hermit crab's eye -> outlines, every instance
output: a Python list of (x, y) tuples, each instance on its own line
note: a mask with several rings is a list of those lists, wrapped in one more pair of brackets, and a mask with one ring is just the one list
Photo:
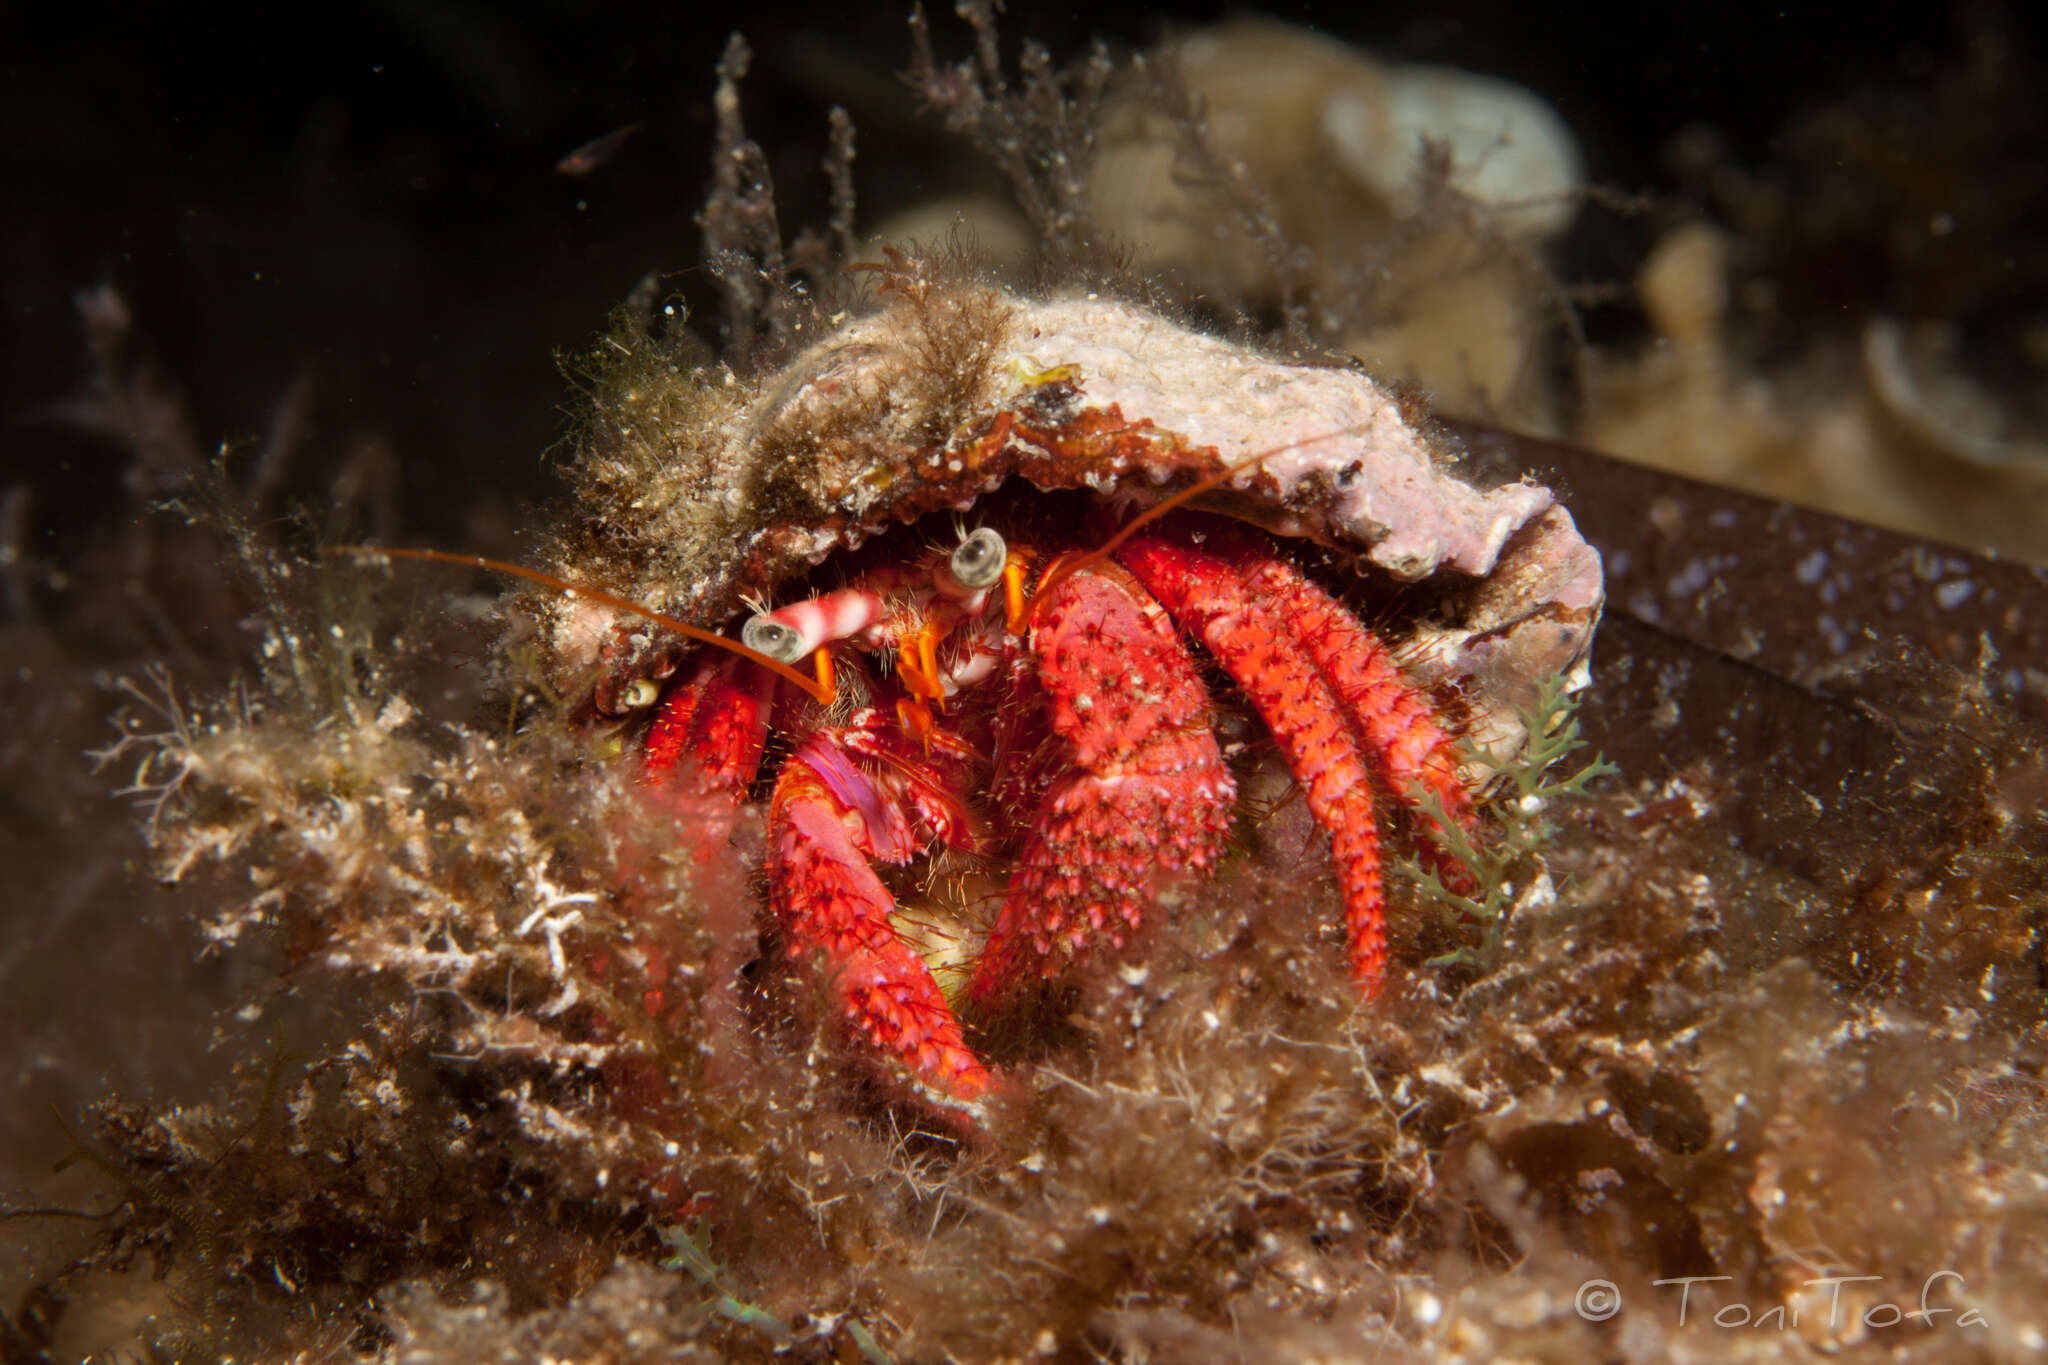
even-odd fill
[(752, 617), (743, 628), (742, 641), (746, 646), (781, 663), (795, 663), (805, 652), (804, 639), (798, 629), (763, 614)]
[(1006, 562), (1007, 549), (1003, 537), (992, 528), (982, 527), (966, 537), (950, 556), (950, 568), (952, 575), (961, 586), (973, 590), (988, 588), (1000, 579)]
[(635, 710), (653, 705), (659, 696), (660, 689), (657, 683), (650, 679), (633, 680), (620, 694), (619, 703), (623, 708)]

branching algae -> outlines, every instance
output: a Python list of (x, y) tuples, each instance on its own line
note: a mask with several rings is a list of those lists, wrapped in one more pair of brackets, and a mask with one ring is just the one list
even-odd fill
[[(1939, 1331), (1946, 1359), (2032, 1349), (2047, 1258), (2036, 1186), (2047, 1146), (2036, 1018), (1843, 992), (1793, 950), (1730, 960), (1724, 930), (1804, 890), (1669, 817), (1671, 796), (1551, 770), (1579, 741), (1559, 677), (1581, 663), (1599, 605), (1597, 562), (1541, 490), (1455, 481), (1456, 453), (1397, 400), (1369, 419), (1413, 435), (1414, 477), (1464, 488), (1426, 502), (1446, 574), (1365, 510), (1346, 461), (1269, 469), (1262, 451), (1355, 431), (1363, 416), (1228, 449), (1135, 406), (1082, 442), (1088, 384), (1114, 374), (1102, 324), (1023, 364), (1014, 329), (1062, 308), (1134, 319), (1145, 283), (1123, 279), (1074, 214), (1105, 57), (1064, 76), (1033, 51), (1009, 84), (986, 8), (966, 6), (980, 55), (948, 68), (919, 29), (923, 90), (1020, 180), (1059, 270), (1097, 298), (1007, 295), (935, 252), (865, 302), (825, 265), (851, 241), (851, 133), (836, 136), (836, 230), (785, 249), (760, 155), (739, 126), (740, 47), (722, 67), (718, 187), (702, 223), (728, 306), (716, 355), (652, 295), (633, 301), (587, 367), (591, 409), (571, 472), (585, 504), (552, 535), (545, 569), (723, 629), (783, 602), (820, 610), (851, 586), (941, 620), (931, 556), (964, 544), (954, 506), (1078, 551), (1178, 491), (1292, 537), (1288, 563), (1394, 644), (1405, 699), (1494, 755), (1459, 776), (1507, 805), (1468, 828), (1436, 792), (1386, 821), (1390, 843), (1438, 837), (1448, 858), (1391, 896), (1389, 988), (1362, 1002), (1340, 941), (1355, 900), (1291, 789), (1287, 745), (1220, 637), (1195, 636), (1201, 719), (1237, 787), (1274, 796), (1238, 817), (1207, 875), (1146, 879), (1163, 914), (972, 1042), (1007, 1077), (965, 1125), (935, 1112), (847, 1043), (837, 974), (756, 919), (781, 853), (757, 809), (821, 733), (900, 724), (910, 741), (815, 759), (845, 823), (923, 819), (922, 854), (944, 801), (886, 806), (876, 771), (917, 774), (944, 754), (980, 657), (951, 636), (840, 637), (831, 705), (804, 730), (782, 725), (727, 791), (703, 742), (658, 783), (641, 763), (650, 708), (708, 667), (745, 693), (751, 674), (577, 596), (523, 589), (472, 623), (379, 598), (429, 570), (294, 559), (248, 539), (268, 622), (257, 682), (210, 702), (147, 679), (113, 757), (142, 798), (161, 876), (221, 887), (207, 930), (220, 952), (279, 956), (265, 1008), (338, 993), (341, 1022), (300, 1061), (275, 1048), (249, 1060), (247, 1096), (208, 1111), (101, 1105), (79, 1143), (117, 1192), (97, 1249), (63, 1280), (74, 1291), (146, 1256), (170, 1288), (153, 1348), (158, 1358), (1055, 1359), (1657, 1358), (1722, 1348), (1739, 1315), (1754, 1354), (1884, 1356)], [(1026, 801), (995, 784), (965, 801), (962, 839), (882, 880), (903, 902), (967, 908), (960, 922), (903, 929), (938, 959), (995, 917)], [(1256, 376), (1312, 340), (1314, 307), (1291, 310), (1272, 337), (1206, 341), (1152, 314), (1151, 346), (1230, 354)], [(1459, 562), (1457, 503), (1520, 509)], [(1961, 937), (2021, 932), (1955, 897), (1929, 905)], [(1213, 546), (1240, 532), (1189, 517), (1186, 545)], [(1007, 703), (978, 714), (988, 741), (1025, 712)], [(951, 486), (979, 468), (1041, 489)], [(1850, 1273), (1831, 1316), (1810, 1281)], [(1024, 565), (1021, 612), (1048, 580), (1043, 562)], [(1062, 481), (1031, 463), (1049, 449), (1081, 472)], [(1924, 1289), (1951, 1316), (1905, 1321)], [(1033, 455), (1031, 423), (1070, 434)], [(1353, 712), (1295, 705), (1283, 724)], [(1691, 1282), (1684, 1319), (1662, 1280)]]

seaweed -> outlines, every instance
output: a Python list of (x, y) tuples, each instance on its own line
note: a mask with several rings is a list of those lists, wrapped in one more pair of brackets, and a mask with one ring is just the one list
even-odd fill
[[(771, 1359), (1661, 1359), (1679, 1355), (2000, 1358), (2039, 1348), (2048, 1238), (2038, 1187), (2048, 1163), (2048, 1039), (2041, 1000), (2044, 828), (2032, 694), (1983, 687), (1952, 654), (1868, 658), (1834, 673), (1783, 663), (1813, 632), (1750, 637), (1700, 596), (1701, 625), (1650, 592), (1604, 636), (1595, 689), (1572, 714), (1559, 683), (1544, 689), (1484, 834), (1452, 844), (1482, 880), (1462, 901), (1422, 873), (1386, 1000), (1361, 1008), (1329, 949), (1342, 910), (1315, 857), (1253, 848), (1214, 882), (1177, 889), (1174, 927), (1054, 1000), (983, 1135), (934, 1130), (852, 1070), (762, 953), (752, 913), (756, 837), (722, 804), (639, 789), (615, 760), (623, 741), (549, 672), (531, 598), (406, 604), (394, 569), (297, 556), (236, 496), (205, 507), (201, 458), (136, 465), (150, 500), (181, 492), (261, 623), (244, 683), (221, 682), (206, 651), (166, 645), (173, 671), (131, 674), (129, 713), (110, 745), (173, 906), (194, 916), (251, 1013), (289, 1020), (284, 1042), (221, 1028), (241, 1076), (204, 1106), (104, 1100), (76, 1126), (104, 1197), (67, 1219), (87, 1240), (0, 1321), (9, 1358), (47, 1357), (60, 1329), (133, 1289), (157, 1316), (134, 1340), (148, 1359)], [(718, 350), (647, 295), (573, 369), (590, 390), (568, 476), (597, 511), (550, 538), (557, 566), (624, 583), (660, 572), (657, 526), (688, 492), (646, 478), (733, 409), (819, 306), (735, 113), (743, 47), (721, 70), (719, 198), (703, 223), (726, 302)], [(1099, 56), (1064, 85), (1037, 54), (1012, 90), (983, 9), (968, 72), (920, 55), (921, 80), (995, 148), (1048, 230), (1050, 256), (1098, 283), (1074, 209)], [(937, 339), (972, 349), (976, 282), (963, 270), (921, 301)], [(842, 259), (851, 239), (851, 137), (836, 124), (829, 250)], [(1886, 844), (1907, 807), (1938, 856), (1900, 868)], [(1737, 819), (1741, 806), (1816, 813), (1775, 842)], [(1588, 734), (1629, 771), (1576, 758)], [(263, 509), (276, 483), (261, 473), (240, 486)], [(1883, 762), (1849, 772), (1850, 734)], [(1248, 842), (1280, 845), (1276, 808)], [(162, 387), (130, 390), (163, 416)], [(1685, 639), (1726, 627), (1719, 650)]]
[(1557, 895), (1543, 854), (1560, 832), (1554, 808), (1561, 802), (1588, 797), (1587, 783), (1620, 775), (1620, 769), (1598, 756), (1566, 777), (1552, 771), (1585, 745), (1567, 679), (1553, 676), (1539, 683), (1535, 705), (1521, 713), (1527, 741), (1513, 755), (1473, 754), (1467, 759), (1496, 775), (1488, 787), (1484, 833), (1474, 834), (1448, 815), (1436, 794), (1424, 792), (1418, 801), (1446, 851), (1477, 883), (1469, 893), (1446, 886), (1440, 866), (1425, 866), (1412, 854), (1396, 865), (1440, 907), (1453, 925), (1478, 924), (1480, 940), (1428, 959), (1431, 966), (1469, 966), (1484, 971), (1497, 962), (1509, 919), (1516, 914), (1539, 913), (1556, 904)]

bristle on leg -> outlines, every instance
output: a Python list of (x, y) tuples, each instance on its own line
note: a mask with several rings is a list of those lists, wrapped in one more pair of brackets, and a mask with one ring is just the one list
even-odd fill
[(1384, 891), (1372, 787), (1364, 757), (1337, 694), (1283, 620), (1262, 601), (1233, 562), (1157, 537), (1144, 535), (1127, 543), (1119, 557), (1177, 621), (1202, 641), (1221, 666), (1238, 682), (1271, 731), (1318, 824), (1329, 832), (1345, 908), (1353, 982), (1368, 998), (1378, 992), (1385, 975)]
[(1031, 639), (1051, 725), (1071, 769), (1046, 795), (967, 994), (979, 1008), (993, 1009), (1023, 987), (1052, 975), (1097, 942), (1121, 947), (1151, 904), (1160, 876), (1212, 869), (1226, 839), (1235, 787), (1207, 721), (1208, 699), (1198, 671), (1161, 611), (1125, 571), (1111, 564), (1082, 570), (1058, 581), (1039, 610)]
[(901, 850), (894, 831), (868, 831), (868, 814), (888, 814), (882, 794), (862, 792), (873, 799), (848, 801), (834, 788), (859, 779), (851, 767), (823, 775), (800, 754), (785, 765), (771, 802), (769, 836), (771, 902), (790, 957), (819, 960), (845, 1027), (876, 1053), (901, 1065), (919, 1088), (955, 1107), (970, 1107), (990, 1090), (993, 1078), (966, 1043), (959, 1024), (925, 962), (903, 940), (890, 919), (896, 903), (868, 863), (872, 856), (900, 862)]

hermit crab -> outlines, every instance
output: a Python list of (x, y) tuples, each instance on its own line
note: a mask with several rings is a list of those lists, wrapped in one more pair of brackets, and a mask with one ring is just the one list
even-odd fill
[[(855, 1048), (933, 1107), (971, 1115), (996, 1082), (962, 1020), (997, 1012), (1077, 958), (1114, 953), (1146, 918), (1164, 881), (1210, 874), (1225, 857), (1237, 785), (1211, 719), (1226, 707), (1257, 718), (1329, 836), (1358, 990), (1370, 996), (1384, 976), (1379, 814), (1398, 815), (1449, 883), (1466, 874), (1438, 845), (1436, 820), (1472, 820), (1470, 753), (1512, 744), (1541, 679), (1581, 672), (1602, 601), (1600, 562), (1547, 489), (1519, 482), (1482, 490), (1459, 480), (1394, 397), (1351, 368), (1283, 362), (1095, 295), (1034, 302), (970, 283), (936, 283), (898, 261), (877, 312), (838, 325), (764, 380), (656, 364), (612, 376), (579, 467), (591, 514), (559, 553), (563, 576), (614, 588), (557, 597), (548, 607), (554, 655), (591, 723), (620, 727), (652, 788), (683, 786), (766, 808), (765, 892), (782, 953), (816, 969), (824, 1007)], [(898, 902), (919, 867), (946, 861), (978, 871), (963, 924), (937, 931)], [(1344, 598), (1351, 589), (1422, 592), (1395, 641), (1381, 640)], [(1352, 582), (1323, 585), (1303, 564), (1341, 564)], [(951, 958), (949, 995), (928, 958)]]

